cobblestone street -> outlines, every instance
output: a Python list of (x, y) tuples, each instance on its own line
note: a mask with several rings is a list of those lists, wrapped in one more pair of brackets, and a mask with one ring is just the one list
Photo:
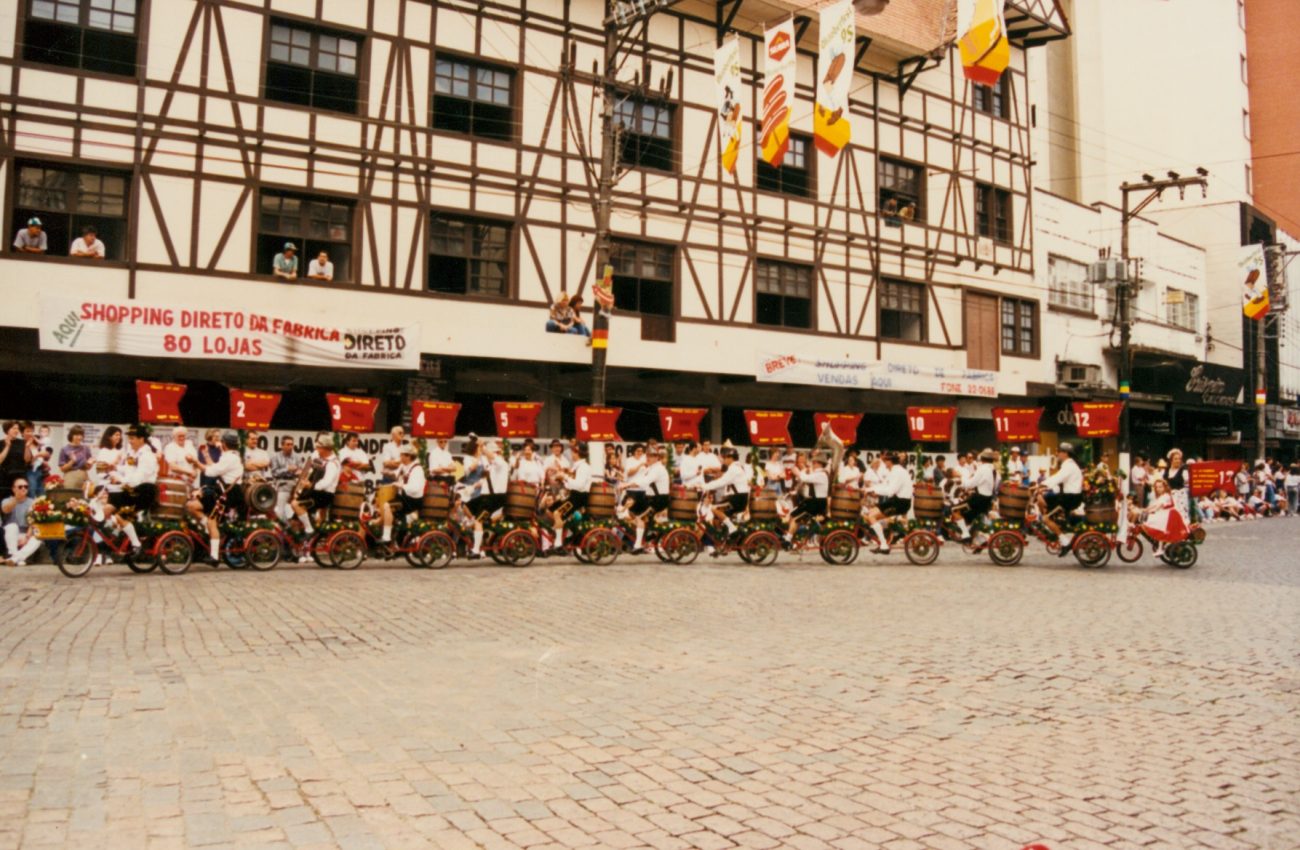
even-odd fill
[(136, 576), (116, 565), (70, 581), (49, 565), (0, 571), (0, 847), (212, 848), (702, 848), (1001, 850), (1040, 840), (1055, 850), (1300, 847), (1300, 561), (1294, 552), (1300, 521), (1277, 520), (1212, 528), (1198, 566), (1185, 573), (1145, 560), (1088, 572), (1035, 546), (1020, 568), (996, 568), (949, 545), (930, 568), (864, 556), (852, 568), (784, 557), (774, 568), (745, 568), (732, 559), (680, 568), (632, 558), (606, 569), (550, 561), (525, 570), (456, 566), (436, 573), (374, 563), (353, 574), (291, 565), (263, 575), (195, 567), (186, 577)]

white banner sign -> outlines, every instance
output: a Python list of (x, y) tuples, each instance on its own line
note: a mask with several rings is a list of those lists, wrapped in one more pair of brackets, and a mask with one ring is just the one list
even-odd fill
[(296, 365), (415, 370), (419, 367), (419, 326), (362, 329), (338, 327), (317, 318), (247, 310), (155, 304), (132, 300), (118, 302), (45, 296), (41, 297), (40, 349), (80, 353), (103, 353), (148, 357), (234, 360)]
[(715, 75), (718, 103), (718, 128), (721, 150), (721, 164), (728, 173), (734, 174), (742, 137), (741, 78), (740, 66), (739, 37), (734, 35), (724, 41), (715, 54)]
[(789, 354), (759, 353), (756, 377), (759, 382), (778, 382), (848, 388), (914, 392), (947, 395), (962, 395), (997, 398), (997, 372), (942, 368), (846, 359), (818, 359)]

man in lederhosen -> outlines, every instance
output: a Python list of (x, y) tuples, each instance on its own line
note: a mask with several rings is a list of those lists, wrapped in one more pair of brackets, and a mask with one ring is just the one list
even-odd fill
[(239, 437), (231, 431), (221, 436), (222, 451), (218, 460), (201, 468), (202, 480), (209, 482), (193, 492), (186, 509), (194, 517), (204, 522), (209, 532), (210, 548), (210, 564), (218, 563), (220, 555), (220, 543), (219, 516), (215, 511), (218, 502), (224, 492), (226, 496), (226, 508), (242, 508), (242, 492), (237, 486), (244, 473), (244, 465), (239, 453)]
[[(424, 494), (426, 482), (424, 471), (418, 461), (418, 451), (412, 443), (406, 443), (399, 448), (399, 465), (393, 472), (393, 478), (398, 488), (396, 504), (400, 515), (407, 518), (411, 514), (419, 512)], [(381, 507), (382, 524), (381, 543), (389, 545), (392, 541), (392, 531), (395, 513), (393, 509), (394, 502), (385, 502)]]
[(138, 514), (149, 510), (155, 505), (157, 497), (157, 481), (159, 466), (156, 456), (147, 441), (147, 432), (141, 426), (132, 426), (127, 431), (128, 447), (118, 471), (111, 474), (111, 479), (122, 486), (122, 490), (109, 493), (109, 501), (116, 513), (117, 519), (133, 548), (131, 555), (138, 555), (141, 550), (141, 543), (131, 518), (123, 518), (120, 513), (123, 509), (133, 508)]
[[(294, 513), (303, 524), (305, 533), (310, 536), (313, 532), (313, 517), (331, 506), (340, 479), (341, 467), (338, 458), (334, 456), (333, 441), (329, 435), (320, 435), (316, 442), (317, 456), (310, 461), (313, 467), (314, 473), (319, 473), (319, 478), (300, 494), (294, 504)], [(309, 561), (310, 556), (304, 556)]]
[(750, 486), (745, 465), (739, 462), (739, 456), (736, 448), (724, 447), (721, 451), (722, 470), (719, 476), (702, 486), (702, 491), (708, 493), (716, 493), (713, 511), (715, 518), (723, 523), (729, 536), (735, 534), (737, 529), (732, 518), (738, 517), (746, 511), (748, 507)]

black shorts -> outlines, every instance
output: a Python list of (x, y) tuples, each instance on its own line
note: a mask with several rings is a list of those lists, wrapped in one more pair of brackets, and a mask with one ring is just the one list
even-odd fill
[(574, 510), (579, 511), (587, 511), (589, 493), (585, 492), (570, 491), (565, 499), (572, 505)]
[(136, 487), (129, 493), (125, 490), (109, 494), (109, 502), (115, 509), (133, 508), (138, 514), (147, 511), (154, 507), (157, 497), (157, 488), (155, 484), (143, 484)]
[(332, 504), (334, 494), (314, 489), (308, 489), (301, 494), (298, 499), (298, 503), (302, 505), (312, 512), (329, 508)]
[(506, 505), (506, 494), (482, 494), (472, 499), (466, 504), (470, 513), (477, 518), (481, 513), (486, 512), (490, 515)]
[(803, 517), (825, 516), (827, 513), (827, 498), (806, 498), (796, 507), (791, 516), (792, 520)]
[(670, 496), (666, 494), (660, 495), (651, 495), (643, 491), (635, 491), (629, 494), (633, 497), (632, 513), (641, 514), (649, 510), (658, 513), (669, 508)]
[(987, 514), (991, 509), (993, 500), (991, 496), (987, 496), (976, 493), (969, 496), (967, 500), (968, 509), (968, 517), (973, 518), (981, 517)]
[(397, 499), (400, 509), (397, 514), (403, 516), (420, 510), (422, 503), (422, 499), (410, 496), (403, 492), (399, 492)]
[[(217, 501), (221, 494), (220, 488), (216, 486), (203, 486), (200, 499), (202, 505), (202, 509), (205, 514), (211, 514), (216, 507)], [(241, 487), (235, 486), (226, 491), (225, 508), (243, 509), (243, 491)]]
[(1082, 493), (1074, 494), (1048, 493), (1045, 496), (1045, 500), (1049, 513), (1059, 507), (1067, 515), (1072, 513), (1083, 503), (1083, 497)]
[(725, 502), (729, 507), (728, 516), (735, 517), (747, 510), (750, 496), (746, 493), (737, 493), (726, 497)]
[(889, 497), (878, 500), (877, 509), (885, 516), (905, 516), (911, 508), (911, 499), (906, 499), (895, 497)]

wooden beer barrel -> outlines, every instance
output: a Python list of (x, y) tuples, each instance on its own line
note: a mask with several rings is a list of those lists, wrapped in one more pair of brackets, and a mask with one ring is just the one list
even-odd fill
[(504, 512), (505, 517), (510, 520), (528, 522), (534, 520), (537, 502), (537, 486), (530, 483), (518, 481), (511, 481), (508, 487)]
[(778, 519), (777, 502), (776, 498), (765, 492), (760, 495), (750, 497), (750, 520), (757, 522), (774, 521)]
[(674, 486), (670, 492), (669, 519), (676, 521), (693, 521), (697, 518), (700, 495), (699, 491), (691, 490), (681, 486)]
[(861, 492), (842, 484), (838, 484), (833, 488), (830, 506), (830, 519), (835, 520), (848, 520), (855, 519), (860, 516), (862, 500)]
[(1030, 495), (1029, 489), (1021, 485), (1004, 481), (998, 489), (998, 512), (1000, 519), (1014, 521), (1023, 522), (1025, 518)]
[(275, 508), (277, 501), (277, 491), (271, 483), (259, 478), (246, 481), (242, 486), (243, 503), (247, 511), (251, 512), (266, 513)]
[(359, 521), (361, 509), (365, 499), (365, 483), (358, 479), (353, 479), (346, 484), (340, 483), (334, 494), (330, 511), (331, 519), (342, 521)]
[(940, 520), (943, 514), (944, 498), (941, 489), (929, 484), (919, 484), (914, 487), (914, 492), (912, 504), (915, 518), (919, 520), (934, 521)]
[(185, 506), (191, 490), (190, 484), (183, 479), (173, 478), (158, 478), (157, 483), (157, 503), (153, 515), (158, 518), (179, 519), (185, 516)]
[(593, 481), (590, 486), (586, 516), (593, 519), (608, 519), (614, 517), (616, 500), (614, 487), (606, 481)]
[(1088, 524), (1118, 523), (1118, 511), (1113, 501), (1104, 501), (1102, 502), (1090, 503), (1085, 505), (1085, 517)]
[(450, 489), (446, 483), (438, 481), (429, 481), (426, 486), (419, 513), (420, 519), (433, 522), (443, 522), (449, 517), (451, 506), (451, 498)]

